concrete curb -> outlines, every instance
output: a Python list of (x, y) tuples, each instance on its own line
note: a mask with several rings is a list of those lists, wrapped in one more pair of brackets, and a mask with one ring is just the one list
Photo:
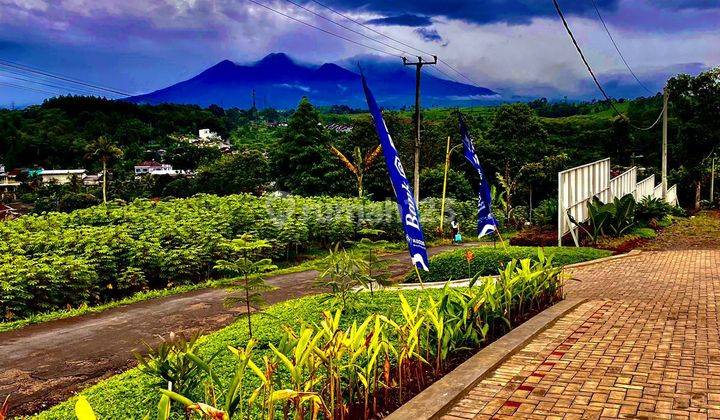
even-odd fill
[(580, 298), (570, 298), (562, 301), (545, 310), (509, 332), (474, 355), (465, 362), (436, 382), (385, 418), (389, 420), (430, 420), (439, 418), (493, 370), (521, 349), (535, 337), (562, 317), (588, 300)]
[(569, 269), (583, 267), (600, 263), (602, 263), (619, 259), (636, 256), (643, 252), (640, 250), (635, 249), (623, 254), (614, 255), (602, 258), (587, 261), (563, 266), (564, 269)]

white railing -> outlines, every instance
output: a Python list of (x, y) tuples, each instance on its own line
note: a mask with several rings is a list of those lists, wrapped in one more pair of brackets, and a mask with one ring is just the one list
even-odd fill
[(577, 246), (578, 242), (578, 228), (571, 223), (568, 214), (580, 223), (588, 218), (587, 202), (595, 196), (606, 202), (611, 198), (610, 184), (610, 159), (608, 158), (566, 170), (558, 173), (558, 243), (562, 246), (562, 236), (570, 232)]
[(679, 206), (679, 204), (677, 196), (677, 187), (678, 186), (674, 185), (667, 190), (666, 201), (672, 205), (675, 206)]
[(637, 187), (637, 167), (633, 167), (625, 172), (610, 180), (610, 189), (613, 197), (621, 197), (627, 194), (634, 194)]
[(655, 183), (655, 176), (654, 174), (637, 183), (635, 193), (635, 198), (639, 201), (646, 197), (652, 197), (653, 195)]
[[(607, 203), (616, 197), (621, 197), (628, 194), (633, 194), (637, 201), (647, 196), (658, 198), (662, 198), (662, 184), (654, 186), (655, 180), (654, 174), (637, 183), (637, 168), (634, 167), (614, 178), (610, 179), (610, 159), (608, 158), (569, 169), (558, 173), (558, 244), (562, 246), (562, 238), (565, 234), (570, 233), (576, 246), (579, 246), (578, 227), (570, 222), (570, 216), (579, 223), (585, 222), (588, 217), (587, 203), (596, 196), (603, 202)], [(678, 206), (676, 185), (667, 190), (667, 202), (673, 205)]]
[(662, 197), (662, 183), (654, 187), (653, 192), (653, 198), (661, 199)]

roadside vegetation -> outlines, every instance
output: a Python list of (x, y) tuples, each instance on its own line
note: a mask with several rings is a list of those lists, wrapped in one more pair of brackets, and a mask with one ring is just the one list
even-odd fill
[[(498, 244), (494, 246), (485, 246), (459, 249), (439, 254), (430, 259), (430, 272), (422, 274), (422, 281), (427, 282), (440, 282), (449, 280), (466, 279), (476, 276), (497, 275), (511, 261), (515, 259), (526, 259), (537, 260), (538, 256), (537, 248), (533, 247), (505, 246)], [(558, 247), (546, 247), (542, 249), (545, 256), (552, 259), (553, 265), (562, 266), (596, 259), (612, 255), (609, 251), (590, 248)], [(418, 282), (417, 277), (413, 272), (406, 276), (406, 282)]]
[[(165, 418), (180, 416), (187, 409), (192, 419), (205, 415), (229, 419), (291, 417), (366, 418), (391, 411), (456, 365), (475, 350), (501, 336), (519, 323), (562, 298), (562, 275), (541, 253), (537, 262), (513, 260), (503, 269), (499, 280), (478, 278), (470, 288), (397, 291), (357, 292), (353, 298), (361, 300), (363, 304), (348, 306), (322, 295), (302, 298), (274, 305), (261, 314), (251, 314), (253, 329), (252, 335), (246, 322), (239, 322), (200, 339), (170, 337), (156, 350), (141, 358), (141, 366), (92, 386), (80, 394), (82, 401), (87, 401), (99, 418), (111, 419), (152, 417)], [(76, 397), (36, 416), (40, 419), (66, 419), (74, 416)]]
[[(54, 213), (38, 216), (26, 216), (0, 225), (0, 320), (11, 321), (54, 310), (99, 305), (123, 299), (140, 292), (204, 283), (222, 277), (222, 273), (214, 270), (217, 260), (232, 258), (233, 239), (250, 232), (269, 243), (262, 254), (277, 261), (293, 261), (310, 249), (327, 248), (332, 244), (359, 241), (362, 237), (361, 230), (370, 228), (382, 231), (381, 239), (400, 241), (403, 237), (396, 204), (388, 201), (373, 202), (360, 199), (281, 197), (242, 195), (221, 197), (205, 195), (193, 198), (157, 202), (138, 200), (129, 205), (99, 206), (66, 214)], [(430, 240), (438, 222), (437, 200), (421, 204), (423, 219)], [(447, 207), (470, 227), (474, 216), (475, 203), (452, 202)]]

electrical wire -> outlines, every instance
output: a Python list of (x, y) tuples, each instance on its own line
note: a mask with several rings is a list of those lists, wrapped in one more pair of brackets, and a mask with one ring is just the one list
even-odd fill
[(600, 12), (595, 0), (591, 0), (597, 14), (597, 15), (613, 45), (626, 67), (637, 82), (642, 88), (653, 96), (657, 92), (652, 92), (646, 85), (642, 83), (630, 66), (624, 56), (620, 50), (605, 21)]
[(3, 86), (15, 88), (23, 90), (27, 90), (45, 94), (53, 95), (57, 95), (57, 93), (55, 92), (51, 92), (46, 90), (38, 89), (26, 86), (24, 86), (12, 83), (0, 81), (0, 86)]
[(613, 102), (600, 83), (592, 69), (577, 41), (568, 24), (557, 0), (552, 0), (556, 10), (563, 23), (563, 24), (575, 47), (597, 87), (607, 101), (610, 106), (615, 112), (620, 117), (624, 120), (633, 128), (644, 131), (652, 129), (660, 120), (663, 114), (665, 108), (663, 107), (657, 120), (653, 124), (648, 127), (640, 127), (632, 124), (628, 118), (617, 109)]
[(340, 27), (365, 38), (371, 41), (375, 42), (399, 52), (409, 55), (413, 55), (414, 54), (407, 51), (384, 42), (373, 38), (359, 31), (353, 29), (347, 26), (333, 20), (302, 5), (291, 0), (285, 0), (285, 1), (314, 15), (322, 19)]
[(324, 29), (289, 15), (273, 8), (267, 5), (255, 0), (246, 0), (257, 5), (294, 21), (315, 29), (327, 34), (368, 49), (370, 49), (380, 53), (398, 58), (402, 58), (401, 55), (394, 54), (372, 46), (367, 45), (344, 36)]
[(8, 73), (10, 74), (4, 74), (0, 73), (0, 77), (3, 77), (40, 85), (60, 90), (61, 91), (72, 92), (83, 95), (88, 93), (83, 91), (73, 88), (65, 86), (61, 86), (36, 80), (28, 79), (30, 78), (20, 77), (24, 75), (19, 73), (8, 71), (10, 70), (0, 70), (0, 72)]
[(116, 94), (124, 96), (132, 96), (132, 94), (115, 89), (105, 87), (91, 83), (86, 82), (76, 79), (56, 74), (51, 73), (25, 65), (2, 59), (0, 59), (0, 66), (10, 68), (16, 69), (51, 78), (56, 79), (75, 84), (80, 85), (97, 90)]

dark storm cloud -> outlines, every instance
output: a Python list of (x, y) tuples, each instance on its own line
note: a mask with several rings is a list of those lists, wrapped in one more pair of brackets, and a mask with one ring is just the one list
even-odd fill
[(421, 36), (421, 38), (427, 41), (432, 42), (443, 43), (444, 41), (442, 37), (435, 28), (428, 28), (422, 27), (424, 28), (417, 28), (414, 32)]
[[(500, 0), (478, 1), (456, 0), (400, 0), (396, 1), (374, 0), (337, 0), (333, 4), (346, 10), (365, 10), (382, 14), (386, 16), (397, 16), (411, 9), (416, 15), (429, 16), (441, 16), (480, 24), (502, 22), (513, 24), (527, 24), (535, 17), (545, 17), (554, 16), (556, 12), (550, 0)], [(594, 11), (591, 2), (586, 0), (565, 0), (560, 3), (566, 13), (571, 14), (587, 15)], [(616, 10), (619, 0), (595, 0), (599, 7), (605, 11)]]
[(411, 14), (403, 14), (399, 15), (386, 17), (373, 19), (366, 21), (367, 24), (387, 26), (399, 26), (422, 27), (432, 25), (430, 17)]

